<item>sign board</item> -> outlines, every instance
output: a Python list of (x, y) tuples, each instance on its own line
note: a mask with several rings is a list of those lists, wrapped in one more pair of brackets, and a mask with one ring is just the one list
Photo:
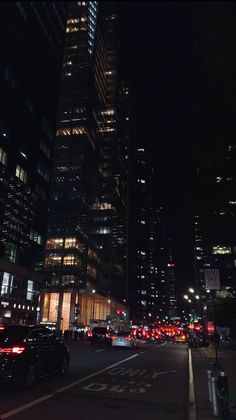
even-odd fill
[(207, 290), (220, 290), (220, 274), (218, 269), (206, 269), (204, 270), (205, 280), (205, 286)]

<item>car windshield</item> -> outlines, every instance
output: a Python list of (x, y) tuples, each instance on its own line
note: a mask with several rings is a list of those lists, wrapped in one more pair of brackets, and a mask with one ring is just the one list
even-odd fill
[(10, 326), (1, 331), (0, 332), (0, 345), (9, 344), (10, 344), (21, 341), (28, 335), (30, 328), (25, 326)]
[(122, 337), (123, 335), (123, 337), (131, 335), (130, 334), (130, 332), (128, 331), (124, 332), (126, 331), (121, 331), (119, 332), (118, 332), (117, 336), (118, 336)]

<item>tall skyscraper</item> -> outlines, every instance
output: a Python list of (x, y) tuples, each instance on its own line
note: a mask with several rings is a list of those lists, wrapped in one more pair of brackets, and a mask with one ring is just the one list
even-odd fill
[(38, 298), (38, 291), (43, 278), (36, 272), (42, 267), (43, 255), (43, 248), (45, 241), (50, 177), (54, 144), (54, 134), (56, 122), (56, 114), (63, 49), (65, 14), (66, 12), (64, 2), (2, 2), (0, 6), (1, 69), (0, 74), (1, 93), (0, 116), (0, 268), (0, 321), (35, 323)]
[(176, 316), (175, 277), (175, 267), (172, 254), (170, 241), (167, 235), (165, 211), (155, 197), (155, 173), (150, 163), (150, 158), (145, 146), (140, 146), (133, 151), (133, 165), (131, 179), (131, 206), (129, 252), (129, 303), (131, 307), (131, 317), (134, 322), (154, 322), (159, 318), (166, 316), (172, 318)]
[(54, 159), (52, 190), (49, 217), (48, 239), (46, 244), (44, 269), (46, 281), (45, 288), (42, 294), (42, 322), (55, 322), (60, 329), (70, 328), (76, 322), (88, 323), (91, 318), (105, 319), (113, 311), (116, 305), (112, 298), (122, 298), (124, 294), (124, 271), (126, 239), (124, 228), (126, 221), (125, 183), (123, 170), (124, 138), (119, 136), (121, 131), (119, 127), (120, 117), (119, 107), (122, 88), (118, 80), (117, 63), (117, 39), (115, 35), (117, 17), (110, 8), (113, 3), (79, 2), (68, 2), (68, 9), (60, 101), (59, 105), (56, 144)]

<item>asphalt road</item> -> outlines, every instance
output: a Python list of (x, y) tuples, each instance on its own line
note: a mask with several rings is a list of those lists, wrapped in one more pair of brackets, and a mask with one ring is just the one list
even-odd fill
[(188, 349), (186, 345), (178, 344), (169, 344), (155, 345), (141, 344), (137, 350), (103, 348), (103, 347), (94, 348), (86, 342), (70, 344), (71, 358), (70, 371), (66, 377), (62, 378), (55, 375), (42, 380), (29, 390), (18, 390), (2, 388), (0, 392), (0, 420), (8, 418), (18, 420), (73, 420), (77, 419), (82, 420), (125, 420), (133, 417), (137, 420), (187, 420), (188, 416)]

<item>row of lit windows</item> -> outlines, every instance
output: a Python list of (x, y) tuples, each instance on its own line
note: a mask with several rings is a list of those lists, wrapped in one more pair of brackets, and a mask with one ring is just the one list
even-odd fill
[(84, 127), (75, 127), (73, 128), (61, 128), (57, 130), (56, 135), (59, 136), (78, 135), (86, 133), (86, 131)]
[(78, 241), (77, 238), (72, 237), (70, 238), (52, 238), (47, 240), (46, 248), (49, 249), (53, 249), (64, 248), (66, 249), (71, 248), (75, 248), (81, 250), (79, 251), (83, 251), (83, 244)]
[(213, 249), (212, 253), (215, 254), (231, 254), (231, 247), (223, 246), (214, 246)]
[(94, 231), (91, 233), (96, 234), (110, 234), (111, 232), (111, 228), (109, 227), (99, 227), (92, 230)]
[(45, 259), (45, 264), (44, 262), (45, 267), (59, 266), (63, 265), (64, 266), (75, 266), (81, 268), (81, 260), (77, 255), (71, 254), (70, 254), (63, 256), (56, 254), (49, 254)]
[(112, 205), (111, 204), (106, 202), (101, 202), (103, 203), (95, 203), (92, 205), (92, 209), (97, 210), (105, 210), (112, 209)]
[(79, 26), (68, 26), (66, 29), (66, 33), (69, 33), (81, 31), (86, 31), (87, 29), (87, 24), (83, 23), (78, 27)]
[(101, 112), (101, 115), (114, 115), (115, 113), (115, 109), (108, 109), (106, 110)]
[(80, 21), (83, 22), (87, 21), (87, 17), (85, 16), (80, 17), (82, 18), (76, 18), (68, 19), (67, 21), (67, 25), (79, 23)]

